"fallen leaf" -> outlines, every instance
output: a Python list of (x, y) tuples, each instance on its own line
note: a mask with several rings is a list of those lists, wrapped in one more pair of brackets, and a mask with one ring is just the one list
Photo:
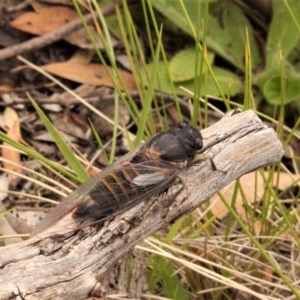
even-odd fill
[[(75, 10), (71, 8), (62, 6), (45, 6), (34, 11), (25, 13), (21, 15), (9, 23), (12, 27), (21, 31), (29, 33), (35, 35), (42, 35), (54, 31), (58, 29), (64, 25), (78, 19), (78, 16)], [(71, 44), (75, 45), (83, 49), (94, 49), (94, 46), (89, 39), (85, 28), (81, 28), (62, 38), (67, 41)], [(90, 34), (93, 36), (93, 39), (99, 49), (103, 49), (104, 48), (99, 34), (93, 25), (88, 25)], [(113, 46), (119, 42), (112, 36), (111, 41)]]
[(264, 266), (262, 269), (262, 274), (264, 275), (263, 277), (265, 281), (270, 283), (273, 282), (274, 278), (274, 271), (271, 267), (267, 266)]
[(8, 193), (8, 192), (10, 181), (9, 177), (5, 174), (2, 174), (0, 177), (0, 202), (1, 202), (7, 197)]
[(81, 115), (74, 113), (70, 112), (69, 114), (61, 113), (49, 113), (48, 115), (51, 120), (52, 123), (57, 130), (62, 133), (67, 134), (72, 136), (83, 140), (86, 139), (86, 135), (89, 129), (86, 119), (84, 119)]
[[(265, 181), (263, 177), (268, 178), (270, 173), (264, 172), (263, 176), (257, 172), (252, 172), (243, 176), (239, 179), (240, 187), (237, 193), (236, 203), (235, 207), (236, 211), (243, 220), (247, 221), (247, 213), (244, 206), (244, 199), (247, 199), (247, 202), (249, 205), (255, 202), (259, 202), (263, 200), (263, 196), (266, 189)], [(221, 219), (227, 216), (228, 212), (227, 208), (224, 204), (220, 199), (218, 195), (215, 195), (211, 200), (211, 211), (213, 215)], [(283, 190), (294, 184), (296, 179), (291, 175), (282, 172), (279, 174), (278, 187), (281, 190)], [(220, 192), (225, 199), (232, 199), (233, 197), (236, 182), (231, 182), (230, 184), (223, 188)], [(274, 187), (277, 183), (277, 174), (274, 178)], [(259, 224), (256, 225), (259, 227)], [(259, 231), (259, 228), (256, 229)]]
[[(90, 118), (96, 130), (101, 137), (109, 137), (112, 135), (113, 129), (114, 126), (101, 118), (96, 114), (93, 111), (90, 116)], [(100, 101), (96, 102), (94, 106), (98, 110), (103, 114), (112, 120), (114, 119), (115, 115), (115, 102), (110, 99), (103, 97), (104, 98)], [(119, 125), (122, 126), (128, 125), (130, 121), (130, 116), (128, 111), (126, 107), (122, 101), (119, 101), (118, 106), (118, 116), (117, 120)]]
[[(61, 77), (67, 79), (77, 82), (85, 84), (100, 86), (105, 86), (112, 87), (114, 86), (112, 81), (108, 75), (105, 69), (102, 65), (98, 64), (88, 63), (82, 63), (72, 60), (67, 61), (59, 63), (55, 63), (42, 66), (41, 68), (46, 71), (50, 73)], [(132, 91), (136, 89), (134, 79), (131, 73), (122, 70), (118, 70), (123, 79), (125, 85), (128, 90)], [(113, 75), (113, 69), (108, 67), (108, 71)], [(119, 85), (123, 90), (124, 88), (120, 82)]]
[[(8, 128), (14, 127), (13, 126), (15, 122), (19, 122), (19, 118), (15, 110), (8, 106), (5, 110), (4, 113), (4, 118), (5, 126)], [(19, 132), (16, 132), (16, 138), (19, 138), (20, 134), (20, 130)], [(13, 135), (12, 138), (14, 138)]]
[[(17, 174), (13, 174), (9, 172), (10, 171), (20, 174), (22, 173), (21, 163), (20, 152), (18, 151), (12, 146), (5, 142), (3, 142), (2, 156), (4, 160), (3, 163), (4, 167), (8, 172), (9, 176), (11, 180), (15, 180), (19, 176)], [(17, 114), (11, 107), (7, 107), (4, 112), (4, 119), (5, 123), (8, 128), (7, 135), (11, 138), (16, 141), (21, 141), (20, 126), (19, 119)]]
[[(90, 49), (94, 51), (95, 47), (88, 37), (87, 34), (85, 27), (80, 29), (73, 32), (69, 35), (62, 38), (71, 44), (76, 46), (82, 49)], [(96, 30), (92, 25), (89, 25), (89, 34), (93, 36), (93, 39), (98, 49), (102, 50), (104, 47), (99, 34)], [(118, 40), (112, 36), (110, 38), (111, 45), (114, 46), (118, 44)]]
[(80, 63), (85, 64), (90, 63), (93, 58), (95, 52), (94, 50), (78, 49), (72, 56), (69, 60), (69, 62)]
[(0, 93), (1, 97), (4, 93), (10, 93), (13, 89), (13, 87), (11, 83), (1, 83), (0, 86)]
[(53, 31), (66, 24), (78, 18), (78, 16), (74, 10), (66, 7), (60, 6), (54, 6), (48, 7), (42, 9), (35, 12), (27, 12), (21, 15), (9, 23), (14, 28), (35, 35), (42, 35), (49, 32)]
[(101, 172), (101, 170), (93, 166), (89, 166), (88, 170), (87, 170), (90, 176), (92, 177), (96, 175), (100, 172)]

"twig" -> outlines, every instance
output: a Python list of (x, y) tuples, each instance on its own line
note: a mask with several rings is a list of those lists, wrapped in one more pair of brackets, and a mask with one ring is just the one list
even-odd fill
[[(210, 127), (202, 131), (205, 144), (205, 154), (211, 154), (219, 171), (213, 171), (208, 161), (200, 163), (185, 171), (181, 175), (186, 181), (184, 191), (170, 203), (170, 199), (174, 196), (179, 187), (178, 185), (172, 186), (169, 191), (155, 198), (147, 200), (111, 220), (107, 220), (99, 231), (93, 227), (85, 228), (81, 231), (68, 236), (64, 235), (61, 239), (54, 238), (53, 232), (62, 232), (66, 230), (64, 220), (57, 224), (47, 232), (34, 237), (27, 241), (0, 249), (0, 299), (10, 299), (15, 295), (22, 294), (24, 299), (85, 299), (89, 295), (99, 292), (99, 278), (103, 277), (109, 268), (134, 246), (154, 232), (195, 208), (206, 201), (219, 190), (242, 175), (260, 167), (280, 161), (283, 154), (282, 146), (274, 130), (263, 124), (253, 111), (248, 111), (225, 117)], [(74, 222), (74, 227), (79, 226)]]

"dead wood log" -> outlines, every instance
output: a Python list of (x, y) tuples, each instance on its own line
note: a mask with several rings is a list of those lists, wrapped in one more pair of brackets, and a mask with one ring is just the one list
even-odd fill
[(60, 221), (48, 231), (23, 242), (0, 249), (0, 299), (84, 299), (90, 295), (98, 294), (101, 278), (112, 265), (135, 245), (154, 232), (173, 221), (182, 215), (193, 210), (219, 190), (242, 175), (255, 169), (264, 166), (280, 161), (283, 154), (282, 146), (274, 130), (263, 124), (253, 111), (228, 114), (218, 122), (203, 131), (205, 153), (211, 154), (218, 171), (212, 170), (209, 160), (202, 162), (182, 172), (181, 176), (185, 179), (186, 183), (183, 190), (175, 199), (169, 201), (181, 185), (175, 183), (168, 192), (148, 200), (117, 216), (111, 220), (107, 220), (98, 231), (93, 227), (88, 227), (75, 234), (65, 235), (63, 239), (53, 238), (53, 232), (59, 231)]

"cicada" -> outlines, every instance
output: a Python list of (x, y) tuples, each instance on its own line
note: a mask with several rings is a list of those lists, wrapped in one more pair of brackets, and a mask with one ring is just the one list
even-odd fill
[(73, 211), (73, 217), (91, 218), (95, 220), (102, 220), (115, 215), (130, 208), (144, 200), (161, 193), (168, 189), (180, 172), (192, 162), (203, 146), (203, 140), (200, 131), (185, 123), (179, 123), (177, 126), (169, 130), (159, 133), (133, 151), (129, 153), (115, 163), (89, 179), (81, 185), (46, 216), (38, 226), (33, 230), (33, 234), (43, 231), (68, 213)]

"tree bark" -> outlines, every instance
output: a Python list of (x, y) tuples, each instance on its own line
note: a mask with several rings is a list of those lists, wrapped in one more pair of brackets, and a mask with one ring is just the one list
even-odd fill
[[(211, 155), (218, 171), (213, 170), (209, 161), (202, 161), (183, 171), (180, 175), (185, 181), (182, 191), (174, 199), (174, 195), (182, 185), (178, 183), (173, 185), (167, 192), (147, 200), (110, 220), (106, 220), (100, 230), (93, 226), (86, 227), (79, 231), (63, 235), (59, 238), (53, 235), (63, 229), (65, 220), (60, 221), (44, 233), (35, 236), (26, 241), (0, 249), (0, 299), (84, 299), (92, 295), (97, 295), (100, 288), (100, 282), (106, 271), (135, 245), (159, 229), (196, 208), (219, 190), (242, 175), (260, 167), (280, 161), (283, 154), (282, 146), (274, 130), (263, 124), (253, 111), (247, 111), (228, 114), (218, 122), (202, 131), (204, 142), (204, 153)], [(74, 225), (78, 226), (74, 220)], [(69, 216), (65, 217), (70, 220)]]

